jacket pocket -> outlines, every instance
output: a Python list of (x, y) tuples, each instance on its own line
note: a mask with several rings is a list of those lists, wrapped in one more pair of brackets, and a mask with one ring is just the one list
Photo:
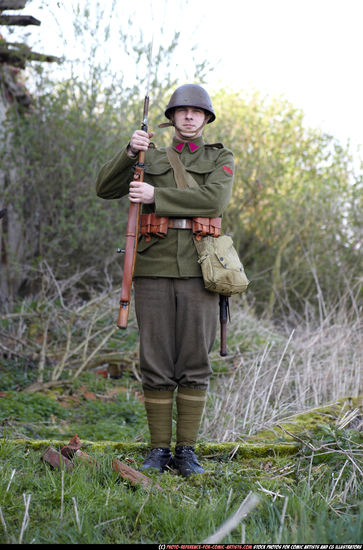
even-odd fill
[(163, 175), (172, 169), (170, 163), (167, 161), (163, 161), (152, 164), (146, 164), (145, 169), (145, 174), (155, 176)]
[(187, 166), (185, 167), (188, 172), (193, 173), (204, 175), (208, 175), (216, 169), (216, 166), (214, 162), (209, 160), (204, 160), (206, 161), (199, 161), (197, 165), (193, 165), (190, 167)]
[(150, 241), (146, 241), (146, 239), (140, 236), (138, 242), (137, 253), (142, 253), (144, 252), (159, 241), (159, 237), (154, 236), (151, 236)]

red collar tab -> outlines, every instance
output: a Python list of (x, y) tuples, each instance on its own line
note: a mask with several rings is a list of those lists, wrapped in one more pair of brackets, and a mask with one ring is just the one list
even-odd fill
[(191, 152), (193, 152), (200, 148), (199, 147), (198, 145), (192, 142), (179, 142), (175, 147), (180, 153), (183, 149), (185, 144), (188, 143), (190, 151)]

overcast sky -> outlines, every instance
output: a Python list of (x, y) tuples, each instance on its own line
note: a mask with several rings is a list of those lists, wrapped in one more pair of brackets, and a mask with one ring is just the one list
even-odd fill
[[(136, 0), (118, 0), (112, 18), (115, 27), (124, 25), (130, 15), (136, 18), (144, 30), (145, 36), (154, 34), (154, 40), (167, 44), (175, 30), (181, 32), (181, 47), (175, 63), (180, 67), (180, 84), (185, 83), (184, 69), (190, 64), (190, 47), (195, 46), (196, 58), (208, 60), (214, 68), (205, 86), (212, 91), (220, 86), (243, 91), (259, 90), (265, 95), (282, 96), (304, 111), (307, 124), (331, 133), (345, 144), (349, 138), (354, 148), (363, 144), (363, 73), (362, 69), (363, 47), (363, 0), (223, 0)], [(40, 7), (47, 2), (32, 0), (21, 13), (28, 13), (42, 20), (41, 27), (28, 27), (29, 43), (35, 43), (47, 53), (73, 55), (69, 34), (71, 9), (77, 2), (73, 0), (51, 1), (53, 15)], [(57, 36), (61, 27), (68, 44), (66, 52)], [(10, 38), (16, 42), (16, 32)], [(105, 4), (111, 4), (112, 0), (104, 0)], [(88, 0), (81, 0), (80, 5), (85, 4)]]

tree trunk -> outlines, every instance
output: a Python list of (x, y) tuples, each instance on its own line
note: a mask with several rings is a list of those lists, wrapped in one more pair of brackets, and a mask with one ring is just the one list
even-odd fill
[[(5, 306), (11, 302), (14, 295), (18, 290), (23, 279), (23, 274), (21, 268), (22, 260), (24, 253), (24, 249), (23, 226), (16, 211), (7, 194), (12, 181), (17, 177), (17, 168), (5, 164), (0, 166), (0, 210), (7, 210), (0, 220), (0, 305)], [(5, 68), (0, 73), (0, 150), (6, 151), (9, 145), (9, 141), (2, 131), (6, 117), (7, 110), (14, 98), (7, 85), (7, 80), (11, 77), (10, 70)]]

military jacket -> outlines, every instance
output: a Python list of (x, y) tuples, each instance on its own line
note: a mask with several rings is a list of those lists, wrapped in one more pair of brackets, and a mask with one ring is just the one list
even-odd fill
[[(173, 139), (172, 147), (180, 154), (180, 158), (186, 169), (198, 184), (198, 188), (181, 189), (177, 187), (165, 148), (150, 147), (146, 152), (144, 181), (155, 187), (155, 203), (142, 205), (142, 213), (154, 212), (159, 216), (165, 216), (182, 218), (199, 217), (217, 217), (222, 215), (231, 197), (233, 180), (234, 164), (233, 153), (220, 144), (210, 145), (205, 143), (202, 136), (192, 141), (184, 142)], [(149, 242), (140, 236), (135, 266), (135, 276), (169, 277), (176, 278), (201, 277), (201, 272), (191, 230), (169, 228), (166, 238), (153, 236)], [(128, 157), (125, 147), (113, 158), (101, 168), (96, 184), (96, 191), (98, 196), (105, 199), (116, 199), (128, 194), (130, 181), (132, 181), (137, 159)]]

